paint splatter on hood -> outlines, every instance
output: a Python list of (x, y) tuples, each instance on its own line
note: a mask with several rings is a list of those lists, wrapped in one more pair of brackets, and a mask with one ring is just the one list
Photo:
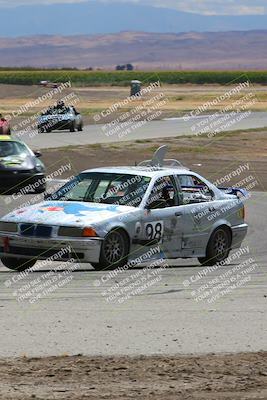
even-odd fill
[(56, 225), (72, 225), (83, 226), (84, 224), (100, 222), (120, 214), (128, 213), (137, 209), (133, 207), (104, 204), (95, 203), (56, 201), (44, 201), (44, 202), (28, 207), (16, 210), (8, 214), (0, 220), (2, 221), (15, 222), (38, 223)]

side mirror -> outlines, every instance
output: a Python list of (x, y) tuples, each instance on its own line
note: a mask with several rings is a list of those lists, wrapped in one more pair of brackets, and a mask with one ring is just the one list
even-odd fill
[(42, 157), (42, 153), (39, 151), (34, 151), (34, 155), (38, 158)]

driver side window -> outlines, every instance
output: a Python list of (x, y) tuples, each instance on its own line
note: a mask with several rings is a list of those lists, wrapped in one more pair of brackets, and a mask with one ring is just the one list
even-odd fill
[(155, 183), (148, 200), (147, 207), (150, 209), (157, 209), (178, 206), (178, 199), (177, 192), (175, 184), (174, 177), (170, 176), (166, 176), (158, 179)]

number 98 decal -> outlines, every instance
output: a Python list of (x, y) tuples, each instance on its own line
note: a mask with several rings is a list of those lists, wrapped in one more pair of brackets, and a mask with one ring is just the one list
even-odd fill
[(153, 222), (147, 223), (145, 225), (145, 233), (146, 239), (151, 240), (157, 240), (158, 242), (162, 242), (164, 230), (164, 225), (163, 221), (155, 221), (157, 222)]

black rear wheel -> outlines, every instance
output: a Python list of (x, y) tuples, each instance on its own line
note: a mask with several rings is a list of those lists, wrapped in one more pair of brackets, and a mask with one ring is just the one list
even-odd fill
[(70, 130), (70, 132), (75, 132), (75, 124), (73, 123), (71, 123)]

